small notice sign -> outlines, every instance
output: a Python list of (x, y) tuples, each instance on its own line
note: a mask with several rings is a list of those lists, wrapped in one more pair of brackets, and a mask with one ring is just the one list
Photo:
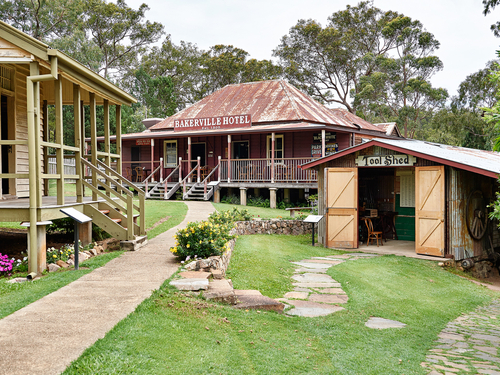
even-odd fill
[(308, 215), (303, 221), (303, 222), (310, 223), (318, 223), (323, 217), (323, 215)]
[(136, 139), (136, 146), (150, 146), (151, 144), (151, 139)]

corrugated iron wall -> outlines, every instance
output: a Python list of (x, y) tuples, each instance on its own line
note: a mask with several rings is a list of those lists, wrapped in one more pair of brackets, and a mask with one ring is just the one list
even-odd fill
[[(488, 177), (479, 175), (474, 173), (449, 167), (447, 167), (446, 193), (447, 201), (447, 215), (446, 219), (447, 231), (447, 253), (454, 255), (456, 260), (463, 259), (479, 255), (486, 249), (490, 249), (489, 234), (489, 230), (480, 241), (474, 240), (469, 234), (466, 221), (466, 210), (467, 200), (471, 192), (475, 190), (481, 190), (487, 203), (493, 197), (494, 180)], [(493, 232), (498, 232), (498, 228), (494, 228), (490, 222)]]

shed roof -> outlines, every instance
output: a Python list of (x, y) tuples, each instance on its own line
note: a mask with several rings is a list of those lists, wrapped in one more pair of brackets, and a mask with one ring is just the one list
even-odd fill
[(102, 97), (107, 98), (117, 103), (129, 105), (137, 101), (135, 98), (107, 80), (59, 50), (53, 49), (46, 44), (22, 32), (0, 20), (0, 38), (18, 47), (22, 50), (29, 53), (24, 56), (1, 57), (0, 62), (25, 64), (31, 61), (38, 61), (46, 63), (45, 65), (50, 66), (50, 57), (57, 57), (59, 71), (68, 75), (72, 80), (86, 87), (90, 88)]
[(350, 131), (362, 130), (371, 131), (381, 135), (386, 133), (383, 130), (346, 111), (337, 109), (333, 110), (326, 107), (283, 80), (269, 80), (256, 82), (228, 85), (208, 96), (191, 106), (166, 119), (150, 128), (151, 131), (159, 131), (173, 128), (174, 120), (250, 114), (252, 118), (252, 124), (260, 125), (274, 123), (288, 123), (301, 122), (341, 126)]
[(307, 169), (318, 166), (330, 161), (372, 146), (377, 146), (423, 158), (447, 165), (495, 178), (500, 174), (500, 153), (498, 152), (473, 149), (416, 140), (406, 139), (388, 139), (376, 138), (367, 142), (343, 150), (337, 153), (312, 161), (301, 166), (302, 169)]

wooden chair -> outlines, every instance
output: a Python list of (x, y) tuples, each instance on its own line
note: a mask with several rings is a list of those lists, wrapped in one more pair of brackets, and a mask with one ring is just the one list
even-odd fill
[(141, 167), (137, 167), (135, 168), (136, 176), (136, 182), (142, 182), (142, 181), (144, 177), (144, 172), (142, 168)]
[(368, 231), (367, 242), (367, 246), (369, 246), (370, 240), (377, 240), (377, 248), (379, 245), (379, 239), (383, 246), (382, 233), (382, 231), (374, 231), (373, 228), (373, 224), (370, 218), (363, 218), (367, 227)]
[(130, 167), (125, 167), (124, 170), (124, 176), (128, 181), (132, 181), (132, 168)]

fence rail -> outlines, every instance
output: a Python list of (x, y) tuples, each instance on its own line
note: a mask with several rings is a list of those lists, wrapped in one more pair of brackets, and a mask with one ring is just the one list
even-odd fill
[[(64, 159), (64, 174), (67, 175), (76, 175), (76, 160), (74, 156), (65, 156)], [(57, 174), (57, 164), (56, 157), (55, 155), (52, 155), (48, 156), (48, 170), (47, 174)], [(67, 182), (75, 182), (75, 180), (73, 179), (68, 179)]]
[(314, 159), (312, 158), (285, 158), (281, 159), (274, 159), (274, 166), (271, 159), (241, 159), (228, 161), (227, 159), (221, 161), (220, 173), (222, 181), (240, 182), (317, 182), (317, 172), (314, 170), (301, 170), (299, 166)]

